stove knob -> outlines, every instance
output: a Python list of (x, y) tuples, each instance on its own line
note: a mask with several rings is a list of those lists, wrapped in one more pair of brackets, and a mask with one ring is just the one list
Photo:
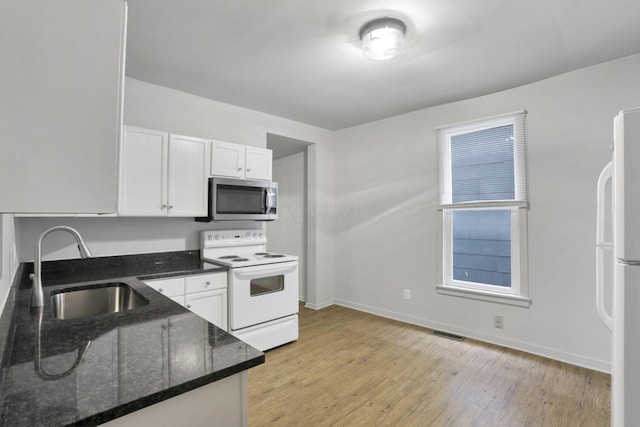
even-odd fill
[(259, 233), (259, 238), (262, 239), (263, 237), (263, 233)]
[(213, 240), (213, 236), (209, 234), (208, 236), (207, 234), (207, 240)]
[(216, 234), (215, 236), (215, 240), (218, 240), (216, 241), (220, 240), (220, 235)]
[(247, 232), (245, 236), (247, 238), (245, 239), (250, 239), (251, 237), (251, 233), (249, 232)]
[(255, 233), (253, 233), (253, 237), (254, 239), (257, 238), (257, 234)]

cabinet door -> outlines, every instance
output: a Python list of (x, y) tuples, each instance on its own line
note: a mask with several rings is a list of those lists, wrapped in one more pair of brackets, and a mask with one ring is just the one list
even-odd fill
[(167, 168), (168, 134), (164, 132), (132, 127), (125, 127), (121, 148), (119, 214), (123, 216), (167, 216), (167, 189), (166, 184)]
[(185, 296), (185, 306), (191, 311), (209, 322), (214, 324), (222, 329), (227, 330), (227, 289), (218, 289), (218, 290), (189, 294)]
[(244, 146), (236, 144), (218, 141), (212, 141), (211, 148), (211, 175), (216, 176), (222, 176), (238, 178), (244, 178), (245, 158), (245, 150)]
[(176, 135), (170, 135), (169, 146), (168, 179), (168, 216), (207, 216), (207, 199), (208, 179), (207, 166), (208, 140)]
[(175, 297), (184, 296), (185, 290), (185, 279), (182, 277), (173, 277), (175, 278), (160, 279), (148, 280), (144, 282), (148, 286), (168, 297)]
[(197, 292), (206, 291), (217, 289), (227, 288), (227, 271), (221, 272), (205, 274), (193, 275), (185, 277), (185, 293), (190, 294)]
[(3, 55), (0, 70), (0, 126), (3, 140), (0, 147), (0, 212), (47, 213), (115, 213), (117, 208), (118, 150), (122, 121), (121, 109), (123, 92), (126, 15), (126, 4), (121, 0), (91, 2), (72, 0), (31, 0), (27, 1), (4, 1), (0, 7), (0, 51)]
[(264, 149), (252, 147), (246, 147), (246, 179), (253, 179), (272, 180), (272, 151), (268, 149)]

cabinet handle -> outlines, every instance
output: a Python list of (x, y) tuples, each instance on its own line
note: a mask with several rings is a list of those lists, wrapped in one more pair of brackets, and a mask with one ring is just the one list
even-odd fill
[(162, 204), (161, 207), (161, 209), (163, 209), (167, 208), (167, 204)]
[(163, 291), (163, 289), (162, 288), (158, 288), (158, 290), (161, 294)]
[(171, 209), (175, 207), (172, 205), (168, 205), (168, 209)]
[(190, 306), (192, 305), (188, 304), (185, 306), (189, 309), (192, 307)]
[(208, 281), (205, 283), (205, 287), (208, 287), (211, 283), (212, 282)]
[(251, 171), (251, 168), (247, 168), (246, 171), (249, 172)]
[(238, 167), (237, 170), (240, 171), (243, 169), (240, 167)]

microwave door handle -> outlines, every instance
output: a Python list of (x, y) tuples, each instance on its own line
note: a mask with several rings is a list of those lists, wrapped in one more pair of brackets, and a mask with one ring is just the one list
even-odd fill
[(266, 190), (265, 188), (265, 213), (269, 213), (270, 212), (272, 207), (273, 207), (273, 194), (271, 190), (272, 189), (267, 188)]

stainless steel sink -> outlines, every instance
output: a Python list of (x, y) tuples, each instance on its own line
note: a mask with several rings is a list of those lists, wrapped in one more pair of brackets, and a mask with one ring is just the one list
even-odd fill
[(121, 312), (133, 309), (147, 305), (149, 301), (128, 285), (120, 282), (114, 282), (95, 285), (56, 292), (51, 295), (53, 315), (58, 319), (74, 319), (94, 316), (104, 314)]

